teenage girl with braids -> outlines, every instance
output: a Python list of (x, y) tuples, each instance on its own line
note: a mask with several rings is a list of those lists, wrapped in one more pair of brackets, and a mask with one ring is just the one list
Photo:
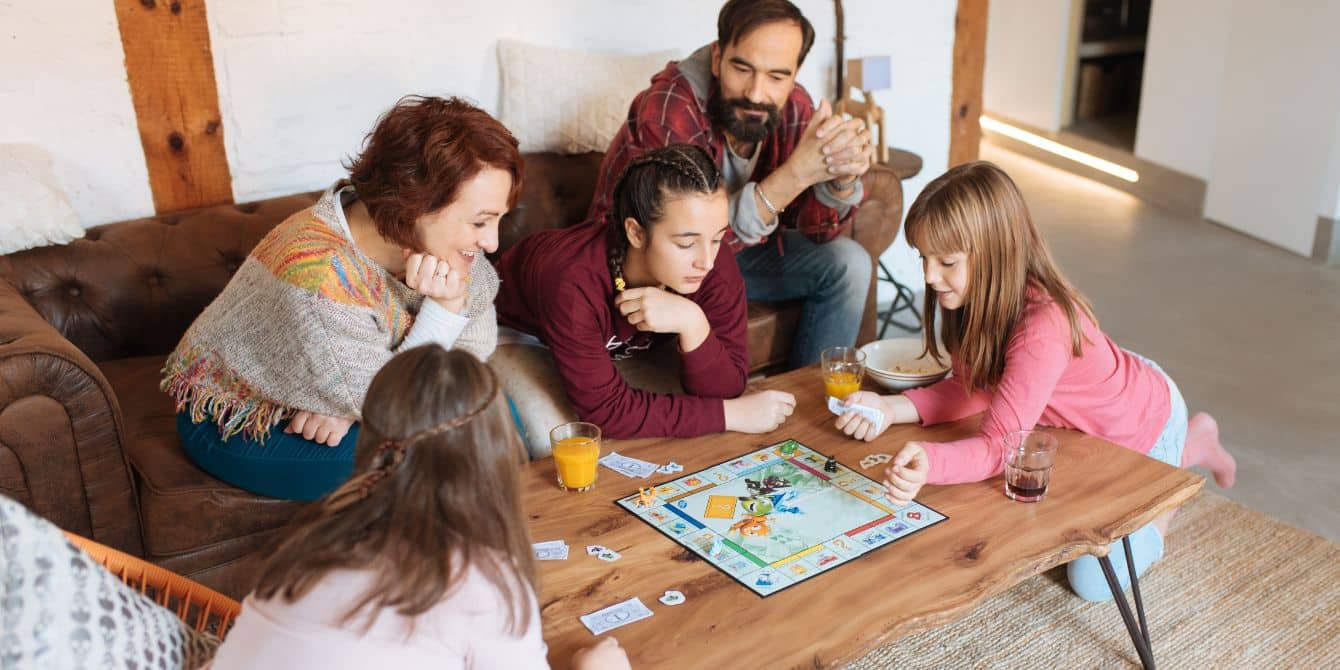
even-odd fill
[[(529, 235), (504, 253), (497, 266), (503, 283), (496, 303), (500, 325), (527, 335), (548, 350), (574, 415), (600, 426), (607, 437), (694, 436), (726, 430), (756, 433), (775, 430), (794, 409), (794, 397), (774, 390), (745, 395), (748, 358), (746, 348), (747, 306), (743, 282), (733, 257), (721, 242), (729, 229), (726, 192), (718, 169), (704, 150), (688, 144), (674, 144), (646, 153), (631, 163), (619, 181), (607, 219)], [(630, 386), (612, 362), (672, 338), (677, 348), (683, 393), (654, 393)], [(544, 438), (552, 425), (535, 425), (521, 411), (533, 456), (545, 455)], [(513, 398), (523, 394), (519, 389), (507, 388)]]
[[(353, 476), (333, 492), (303, 510), (288, 527), (267, 562), (255, 591), (244, 601), (242, 614), (215, 658), (213, 670), (237, 668), (548, 668), (535, 595), (532, 551), (520, 499), (516, 434), (494, 373), (470, 354), (430, 344), (395, 355), (372, 379), (363, 407)], [(626, 654), (611, 637), (576, 653), (571, 665), (580, 670), (629, 668)]]

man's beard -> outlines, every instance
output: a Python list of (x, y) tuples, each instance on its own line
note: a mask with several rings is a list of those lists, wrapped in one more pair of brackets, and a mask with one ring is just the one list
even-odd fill
[[(718, 94), (711, 96), (708, 102), (708, 113), (712, 123), (739, 141), (751, 144), (759, 142), (769, 136), (780, 122), (780, 113), (777, 106), (764, 103), (755, 103), (743, 98), (724, 99)], [(750, 116), (742, 118), (736, 114), (737, 108), (741, 110), (766, 112), (766, 118), (760, 119)]]

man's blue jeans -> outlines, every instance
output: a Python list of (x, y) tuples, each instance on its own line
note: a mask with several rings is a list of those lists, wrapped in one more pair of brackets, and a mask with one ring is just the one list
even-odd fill
[[(748, 300), (783, 301), (801, 299), (805, 301), (788, 362), (792, 369), (818, 362), (823, 349), (834, 346), (851, 346), (855, 343), (866, 301), (872, 274), (872, 262), (869, 253), (858, 243), (845, 235), (818, 245), (796, 230), (778, 230), (765, 242), (738, 252), (736, 259), (745, 282)], [(780, 236), (784, 249), (779, 253), (777, 240)]]

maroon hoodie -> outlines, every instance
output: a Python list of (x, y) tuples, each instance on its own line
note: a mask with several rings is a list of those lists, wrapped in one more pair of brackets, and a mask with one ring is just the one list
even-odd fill
[(697, 292), (684, 296), (701, 307), (712, 330), (697, 350), (681, 354), (681, 382), (686, 394), (659, 394), (629, 387), (611, 361), (628, 357), (675, 335), (639, 332), (619, 313), (614, 303), (615, 292), (606, 260), (606, 226), (587, 223), (565, 228), (544, 231), (527, 236), (503, 253), (496, 266), (502, 283), (495, 303), (500, 324), (538, 337), (550, 349), (572, 407), (583, 420), (599, 425), (605, 436), (617, 439), (658, 436), (691, 437), (725, 430), (723, 399), (740, 396), (747, 382), (747, 306), (743, 281), (732, 253), (723, 243), (713, 266)]

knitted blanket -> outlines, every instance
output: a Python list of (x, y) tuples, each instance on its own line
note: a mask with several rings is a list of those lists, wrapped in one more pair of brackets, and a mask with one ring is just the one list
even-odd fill
[[(360, 417), (364, 395), (373, 375), (393, 356), (411, 326), (424, 298), (359, 251), (348, 233), (337, 184), (314, 205), (291, 216), (262, 239), (217, 298), (197, 317), (165, 364), (161, 388), (172, 396), (179, 412), (188, 411), (193, 422), (214, 419), (225, 439), (237, 434), (256, 440), (267, 439), (270, 428), (300, 409), (332, 416)], [(499, 281), (491, 265), (481, 257), (472, 266), (466, 311), (469, 323), (454, 345), (486, 360), (496, 346), (496, 318), (493, 306)]]

